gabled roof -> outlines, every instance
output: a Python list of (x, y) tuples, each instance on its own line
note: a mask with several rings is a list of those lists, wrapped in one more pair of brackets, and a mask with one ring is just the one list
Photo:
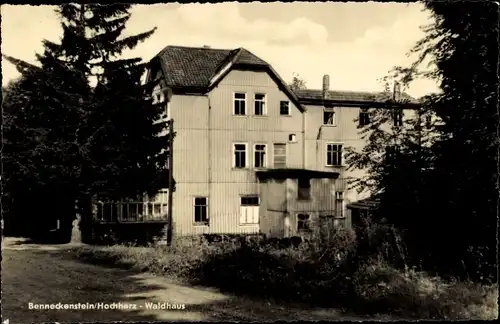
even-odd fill
[[(231, 49), (215, 49), (206, 47), (167, 46), (150, 61), (159, 62), (162, 70), (166, 87), (192, 93), (207, 93), (212, 89), (235, 67), (247, 69), (266, 70), (280, 87), (282, 91), (286, 93), (294, 104), (303, 111), (307, 110), (303, 105), (310, 105), (339, 104), (349, 106), (386, 106), (387, 94), (374, 92), (334, 91), (329, 91), (327, 100), (323, 99), (322, 90), (309, 89), (292, 91), (287, 84), (269, 64), (249, 51), (243, 48)], [(403, 92), (402, 98), (405, 102), (405, 106), (418, 108), (418, 101)]]
[(200, 92), (207, 92), (217, 85), (233, 67), (239, 67), (255, 69), (264, 69), (268, 71), (282, 89), (290, 98), (299, 109), (304, 110), (295, 94), (289, 89), (287, 85), (269, 64), (244, 48), (239, 48), (231, 50), (227, 49), (215, 49), (204, 47), (167, 46), (150, 61), (158, 60), (163, 71), (165, 86), (176, 89), (189, 89)]
[(167, 46), (156, 56), (160, 59), (163, 68), (166, 85), (172, 87), (203, 87), (208, 86), (211, 78), (217, 71), (219, 67), (227, 58), (232, 50), (219, 49), (197, 48), (193, 48), (177, 46)]

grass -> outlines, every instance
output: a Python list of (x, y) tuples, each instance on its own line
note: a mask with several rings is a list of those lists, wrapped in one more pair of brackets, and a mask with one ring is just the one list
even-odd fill
[(438, 277), (431, 277), (425, 273), (412, 270), (402, 271), (393, 268), (379, 259), (369, 259), (354, 268), (352, 257), (357, 245), (349, 232), (338, 232), (330, 242), (314, 240), (297, 248), (277, 248), (271, 245), (255, 244), (244, 246), (234, 242), (202, 243), (169, 247), (134, 247), (119, 245), (104, 247), (84, 246), (75, 250), (78, 257), (92, 263), (105, 264), (149, 272), (186, 283), (206, 285), (235, 293), (289, 302), (304, 302), (314, 306), (342, 307), (358, 313), (379, 313), (381, 309), (390, 314), (418, 319), (452, 319), (457, 320), (472, 319), (491, 320), (498, 317), (498, 285), (485, 286), (468, 282), (446, 282)]

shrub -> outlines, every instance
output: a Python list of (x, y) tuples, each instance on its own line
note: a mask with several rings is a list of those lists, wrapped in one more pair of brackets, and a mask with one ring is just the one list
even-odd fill
[(362, 266), (354, 277), (354, 285), (360, 304), (365, 310), (372, 311), (383, 309), (389, 312), (422, 319), (492, 319), (498, 317), (498, 303), (492, 303), (493, 298), (498, 298), (498, 286), (485, 286), (467, 282), (446, 282), (438, 277), (430, 277), (426, 273), (413, 270), (402, 272), (395, 269), (382, 262)]
[(190, 283), (214, 286), (227, 291), (287, 301), (302, 302), (318, 306), (337, 306), (364, 313), (377, 313), (381, 310), (407, 317), (443, 319), (494, 319), (498, 313), (498, 286), (485, 286), (461, 282), (446, 282), (441, 279), (413, 269), (402, 271), (392, 267), (373, 244), (376, 254), (359, 259), (359, 250), (354, 232), (347, 229), (334, 229), (328, 237), (313, 233), (309, 239), (299, 244), (278, 246), (279, 241), (257, 239), (253, 240), (243, 240), (239, 237), (235, 238), (212, 239), (204, 237), (188, 238), (176, 241), (173, 247), (137, 247), (115, 246), (103, 248), (80, 248), (79, 257), (101, 260), (105, 259), (110, 264), (119, 264), (145, 271), (149, 271)]

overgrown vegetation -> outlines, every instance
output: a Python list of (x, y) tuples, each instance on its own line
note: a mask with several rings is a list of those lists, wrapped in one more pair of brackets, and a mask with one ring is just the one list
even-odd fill
[[(414, 269), (399, 270), (389, 265), (384, 255), (387, 249), (382, 238), (388, 234), (385, 230), (366, 228), (356, 236), (353, 230), (339, 229), (333, 231), (329, 238), (316, 237), (295, 247), (278, 247), (267, 240), (230, 240), (209, 243), (203, 239), (194, 243), (180, 244), (170, 247), (135, 247), (118, 245), (106, 247), (82, 247), (75, 250), (77, 258), (98, 264), (117, 265), (141, 271), (146, 271), (191, 284), (212, 286), (227, 292), (284, 302), (289, 302), (321, 307), (336, 307), (361, 314), (377, 314), (382, 312), (396, 316), (409, 318), (460, 319), (495, 319), (498, 315), (498, 287), (476, 284), (471, 282), (445, 281)], [(363, 236), (366, 244), (358, 244)], [(362, 256), (369, 250), (369, 257)]]
[(89, 198), (95, 195), (117, 198), (135, 196), (145, 192), (152, 193), (164, 186), (159, 180), (165, 172), (166, 149), (169, 135), (160, 136), (165, 127), (165, 121), (161, 119), (165, 107), (153, 103), (149, 97), (156, 83), (142, 84), (141, 79), (145, 71), (145, 63), (139, 58), (123, 59), (122, 53), (135, 47), (154, 33), (154, 28), (139, 34), (124, 37), (124, 31), (129, 18), (131, 5), (63, 4), (56, 9), (64, 33), (60, 43), (43, 40), (43, 53), (37, 55), (37, 64), (35, 65), (4, 55), (21, 72), (21, 77), (2, 89), (3, 120), (2, 181), (3, 190), (2, 205), (6, 233), (41, 237), (56, 227), (56, 220), (60, 220), (61, 231), (67, 242), (71, 231), (71, 223), (75, 216), (75, 201), (78, 200), (81, 213), (88, 214)]
[[(400, 81), (404, 88), (417, 78), (430, 78), (439, 84), (440, 92), (421, 98), (422, 108), (407, 118), (402, 126), (394, 125), (395, 109), (371, 109), (371, 122), (360, 129), (368, 144), (361, 151), (349, 150), (346, 159), (350, 169), (366, 170), (366, 176), (352, 182), (357, 189), (369, 191), (381, 202), (371, 216), (376, 223), (394, 227), (401, 234), (408, 249), (407, 263), (446, 276), (485, 282), (497, 282), (498, 178), (498, 47), (486, 44), (498, 44), (498, 11), (494, 4), (456, 1), (425, 1), (425, 6), (435, 22), (425, 27), (426, 36), (410, 51), (418, 57), (411, 67), (397, 67), (389, 78)], [(388, 105), (399, 98), (386, 97)], [(427, 59), (431, 63), (426, 70), (422, 65)]]

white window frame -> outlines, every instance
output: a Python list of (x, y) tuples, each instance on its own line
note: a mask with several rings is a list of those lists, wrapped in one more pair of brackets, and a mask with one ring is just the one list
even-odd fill
[[(279, 115), (282, 116), (291, 116), (291, 104), (289, 100), (280, 100), (279, 103)], [(288, 110), (287, 114), (282, 114), (281, 111), (281, 104), (284, 103), (285, 101), (288, 105)]]
[[(253, 112), (254, 116), (261, 117), (266, 116), (267, 114), (267, 95), (268, 94), (256, 92), (258, 93), (254, 93), (254, 101)], [(262, 114), (256, 114), (255, 111), (257, 101), (262, 103)], [(258, 95), (262, 95), (263, 97), (263, 99), (257, 99), (256, 96)]]
[[(345, 204), (344, 191), (336, 191), (335, 194), (335, 198), (336, 206), (335, 204), (336, 212), (336, 218), (345, 218), (344, 210), (345, 208)], [(339, 205), (340, 203), (340, 207)]]
[[(253, 164), (254, 168), (261, 169), (267, 168), (268, 164), (268, 151), (267, 144), (263, 143), (256, 143), (254, 144), (253, 157)], [(257, 158), (256, 160), (257, 146), (264, 146), (264, 154), (263, 165), (259, 167), (256, 166)]]
[[(209, 223), (209, 198), (206, 196), (193, 196), (193, 222), (195, 225), (196, 226), (207, 226)], [(206, 210), (206, 221), (196, 221), (196, 207), (202, 207), (204, 206)], [(196, 205), (196, 199), (201, 199), (199, 198), (205, 199), (205, 205)]]
[[(239, 225), (258, 225), (260, 221), (260, 208), (261, 200), (258, 194), (252, 195), (240, 195), (240, 214)], [(257, 198), (257, 204), (243, 204), (243, 198)]]
[[(234, 142), (232, 146), (232, 165), (233, 169), (248, 169), (249, 167), (249, 156), (248, 143), (242, 142)], [(244, 145), (245, 147), (245, 166), (243, 167), (237, 167), (236, 164), (236, 145)]]
[[(276, 159), (275, 161), (276, 156), (285, 156), (285, 166), (282, 168), (286, 168), (288, 160), (288, 151), (287, 144), (282, 142), (276, 142), (278, 143), (273, 143), (273, 167), (276, 168)], [(284, 145), (285, 149), (285, 154), (283, 155), (276, 155), (275, 152), (275, 145)]]
[[(335, 127), (337, 125), (336, 116), (336, 112), (334, 107), (323, 107), (323, 120), (322, 122), (323, 126), (331, 127)], [(326, 112), (332, 113), (332, 123), (325, 123), (325, 118), (324, 116)]]
[[(247, 116), (248, 114), (247, 95), (247, 93), (245, 92), (233, 92), (233, 116)], [(237, 114), (236, 111), (236, 101), (240, 102), (244, 102), (245, 109), (244, 114)], [(236, 98), (237, 93), (238, 94), (243, 94), (245, 98)]]
[[(334, 142), (330, 142), (325, 144), (325, 165), (328, 167), (339, 167), (344, 166), (344, 143)], [(328, 159), (329, 153), (328, 149), (329, 145), (341, 145), (340, 156), (341, 163), (337, 165), (338, 164), (328, 164)]]

